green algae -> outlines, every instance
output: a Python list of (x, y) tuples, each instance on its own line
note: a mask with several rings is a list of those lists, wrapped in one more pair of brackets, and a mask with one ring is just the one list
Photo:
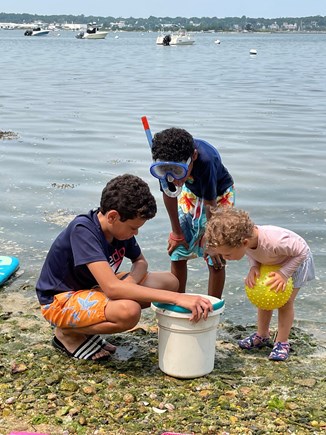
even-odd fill
[[(294, 328), (291, 335), (293, 346), (290, 359), (285, 363), (270, 362), (267, 358), (269, 351), (263, 349), (248, 353), (239, 349), (235, 340), (253, 331), (253, 327), (246, 327), (224, 323), (219, 327), (214, 370), (208, 375), (200, 378), (183, 380), (170, 377), (161, 372), (158, 366), (158, 346), (157, 329), (150, 310), (146, 312), (139, 328), (127, 333), (111, 335), (110, 341), (119, 347), (118, 355), (107, 362), (96, 363), (73, 360), (54, 350), (50, 344), (52, 331), (41, 317), (35, 300), (21, 299), (17, 293), (11, 296), (4, 294), (0, 314), (0, 434), (6, 435), (15, 429), (48, 433), (52, 435), (87, 434), (159, 434), (166, 431), (199, 434), (279, 434), (290, 433), (298, 435), (326, 433), (326, 405), (322, 398), (326, 396), (326, 359), (315, 339), (298, 328)], [(10, 297), (15, 298), (16, 309), (10, 305)]]
[(18, 138), (18, 134), (14, 132), (10, 131), (1, 131), (0, 129), (0, 139), (6, 140), (10, 140)]

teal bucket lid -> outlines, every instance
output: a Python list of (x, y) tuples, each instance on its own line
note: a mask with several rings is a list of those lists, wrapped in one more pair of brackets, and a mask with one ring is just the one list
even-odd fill
[[(183, 313), (187, 314), (192, 312), (191, 311), (183, 307), (177, 305), (164, 303), (154, 302), (153, 301), (153, 305), (158, 308), (175, 312), (179, 313)], [(225, 301), (222, 299), (223, 300), (218, 300), (217, 302), (212, 304), (213, 308), (213, 312), (221, 308), (225, 305)]]

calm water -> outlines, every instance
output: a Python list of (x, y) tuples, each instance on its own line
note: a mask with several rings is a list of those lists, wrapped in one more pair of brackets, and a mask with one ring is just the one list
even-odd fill
[[(23, 31), (1, 31), (0, 35), (1, 69), (0, 107), (0, 130), (17, 132), (18, 139), (0, 141), (1, 187), (0, 232), (1, 254), (16, 255), (21, 259), (21, 275), (5, 292), (26, 282), (33, 283), (37, 277), (45, 255), (53, 239), (72, 216), (98, 205), (101, 189), (111, 177), (127, 172), (138, 174), (149, 183), (157, 199), (159, 209), (157, 217), (146, 224), (138, 238), (152, 269), (169, 269), (166, 242), (169, 225), (157, 183), (149, 174), (150, 154), (140, 120), (141, 115), (147, 115), (153, 132), (172, 126), (182, 127), (216, 145), (236, 182), (238, 207), (247, 209), (256, 223), (280, 225), (298, 232), (308, 241), (314, 254), (318, 279), (300, 291), (297, 301), (297, 318), (299, 324), (317, 332), (326, 330), (325, 316), (326, 300), (325, 234), (326, 208), (326, 34), (268, 34), (264, 35), (202, 34), (195, 36), (196, 45), (188, 47), (162, 47), (155, 44), (156, 34), (109, 34), (106, 40), (93, 41), (77, 40), (72, 32), (61, 32), (60, 37), (53, 34), (43, 38), (23, 37)], [(255, 309), (246, 298), (242, 282), (247, 270), (246, 259), (228, 264), (225, 296), (227, 307), (225, 318), (245, 324), (256, 320)], [(190, 262), (188, 290), (205, 294), (207, 282), (206, 268), (202, 259)], [(251, 48), (257, 49), (257, 57), (248, 55)], [(218, 37), (220, 45), (213, 43)]]

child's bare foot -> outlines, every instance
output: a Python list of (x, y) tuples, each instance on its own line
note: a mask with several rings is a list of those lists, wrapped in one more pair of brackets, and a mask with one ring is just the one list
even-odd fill
[(69, 335), (71, 334), (65, 334), (58, 328), (52, 342), (53, 346), (65, 353), (70, 357), (80, 359), (95, 360), (108, 360), (113, 352), (117, 349), (117, 348), (109, 343), (103, 341), (99, 335), (95, 335), (89, 336), (77, 334)]

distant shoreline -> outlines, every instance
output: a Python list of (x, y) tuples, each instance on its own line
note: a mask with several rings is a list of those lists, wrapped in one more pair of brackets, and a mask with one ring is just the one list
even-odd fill
[(226, 17), (222, 18), (214, 17), (193, 17), (189, 18), (181, 17), (157, 17), (151, 16), (147, 18), (137, 18), (131, 17), (127, 18), (110, 16), (106, 17), (98, 16), (70, 15), (46, 15), (23, 13), (17, 14), (0, 12), (0, 27), (4, 27), (16, 24), (20, 26), (34, 23), (54, 26), (61, 28), (70, 26), (76, 30), (75, 26), (84, 26), (89, 23), (95, 23), (107, 29), (114, 30), (139, 31), (145, 32), (150, 31), (175, 31), (181, 28), (190, 31), (246, 31), (250, 32), (261, 31), (278, 31), (276, 32), (288, 31), (292, 32), (309, 31), (315, 32), (326, 31), (326, 16), (292, 17), (266, 18), (259, 17), (255, 18), (243, 16), (239, 17)]
[[(252, 34), (257, 35), (264, 34), (266, 35), (271, 34), (275, 35), (279, 34), (282, 35), (286, 34), (290, 35), (303, 34), (326, 34), (326, 30), (314, 31), (307, 31), (303, 30), (297, 31), (274, 31), (260, 30), (247, 32), (243, 31), (220, 30), (218, 31), (200, 31), (192, 30), (187, 33), (198, 34)], [(120, 30), (120, 32), (129, 33), (173, 33), (172, 30), (159, 31), (161, 30), (153, 31), (149, 31), (145, 32), (142, 30)], [(6, 28), (0, 27), (0, 31), (19, 30), (25, 30), (30, 27), (24, 27), (20, 26), (18, 27), (10, 28)], [(60, 29), (62, 28), (56, 30), (71, 32), (76, 32), (76, 29)], [(112, 33), (116, 33), (116, 31), (103, 27), (102, 29), (108, 31)]]

